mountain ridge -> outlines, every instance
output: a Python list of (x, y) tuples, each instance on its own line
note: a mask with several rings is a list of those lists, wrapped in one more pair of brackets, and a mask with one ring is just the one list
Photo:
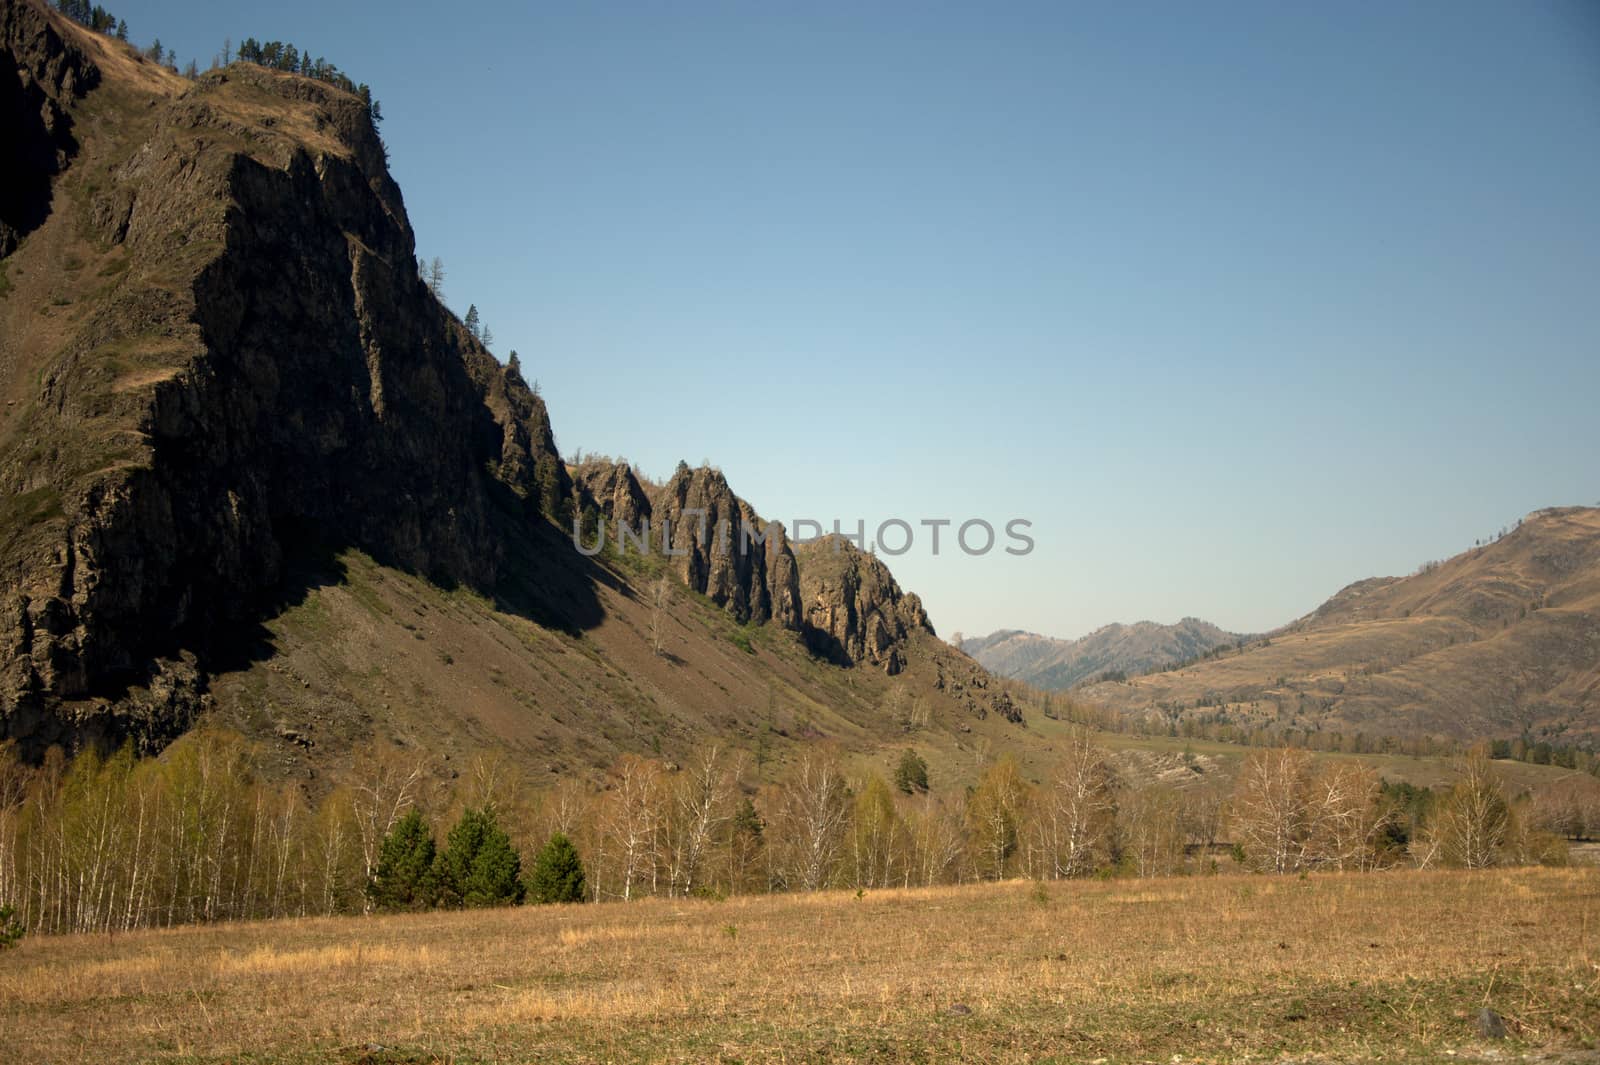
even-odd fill
[(960, 647), (997, 675), (1013, 678), (1048, 690), (1064, 690), (1105, 674), (1133, 674), (1186, 661), (1252, 637), (1225, 631), (1196, 617), (1185, 617), (1170, 626), (1147, 620), (1128, 624), (1112, 622), (1076, 639), (1060, 639), (1020, 630), (999, 630), (984, 637), (962, 639)]
[[(549, 411), (514, 363), (503, 366), (423, 282), (409, 220), (366, 101), (331, 84), (242, 62), (188, 80), (30, 0), (0, 0), (0, 114), (26, 143), (25, 199), (1, 203), (7, 287), (0, 297), (0, 485), (8, 502), (0, 517), (0, 732), (37, 757), (45, 746), (132, 743), (152, 752), (207, 717), (279, 746), (285, 764), (332, 766), (333, 753), (375, 733), (479, 743), (540, 757), (602, 759), (644, 743), (675, 749), (723, 733), (748, 744), (821, 733), (856, 744), (888, 743), (904, 726), (884, 705), (920, 702), (947, 745), (986, 719), (1013, 728), (1021, 716), (970, 659), (941, 644), (881, 563), (846, 556), (851, 581), (810, 585), (781, 533), (758, 552), (730, 552), (700, 539), (687, 511), (760, 523), (715, 469), (686, 467), (648, 493), (631, 471), (570, 469), (556, 452)], [(602, 514), (671, 523), (672, 555), (583, 557), (566, 529)], [(649, 587), (666, 575), (672, 588), (653, 606)], [(811, 649), (821, 635), (843, 658)]]
[(1347, 585), (1306, 615), (1236, 651), (1163, 673), (1086, 686), (1079, 693), (1121, 712), (1177, 722), (1189, 718), (1227, 723), (1246, 730), (1279, 727), (1393, 735), (1419, 734), (1450, 739), (1533, 737), (1558, 743), (1590, 743), (1600, 737), (1600, 507), (1551, 507), (1534, 511), (1503, 536), (1403, 577), (1368, 578)]

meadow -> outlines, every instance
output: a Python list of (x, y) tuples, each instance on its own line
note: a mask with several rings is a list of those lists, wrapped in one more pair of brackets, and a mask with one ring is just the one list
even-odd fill
[[(1596, 1060), (1600, 1045), (1600, 870), (1526, 868), (1477, 872), (1396, 870), (1377, 874), (1252, 875), (985, 885), (546, 907), (213, 924), (119, 934), (27, 938), (0, 956), (0, 1040), (7, 1061), (365, 1062), (1056, 1062)], [(1505, 1019), (1506, 1040), (1485, 1039), (1476, 1025), (1485, 1006)]]

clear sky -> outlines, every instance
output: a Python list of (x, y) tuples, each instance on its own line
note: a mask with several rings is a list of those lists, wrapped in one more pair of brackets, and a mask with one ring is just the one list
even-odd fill
[(1236, 630), (1264, 630), (1307, 611), (1346, 583), (1452, 554), (1538, 506), (1600, 502), (1600, 8), (1592, 3), (824, 3), (335, 4), (112, 0), (139, 44), (156, 37), (204, 66), (226, 36), (288, 39), (372, 84), (387, 116), (383, 129), (423, 254), (445, 260), (447, 300), (460, 312), (476, 302), (503, 358), (514, 347), (549, 402), (560, 446), (624, 455), (655, 476), (709, 458), (767, 518), (1031, 519), (1037, 547), (1028, 557), (929, 555), (926, 537), (892, 565), (902, 584), (921, 593), (941, 634), (1015, 627), (1071, 637), (1110, 621), (1200, 616)]

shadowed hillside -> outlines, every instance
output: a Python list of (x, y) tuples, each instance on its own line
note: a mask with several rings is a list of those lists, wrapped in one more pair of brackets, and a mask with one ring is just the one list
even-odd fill
[[(37, 759), (49, 745), (132, 742), (154, 751), (207, 717), (274, 745), (284, 772), (337, 770), (349, 751), (375, 737), (435, 751), (511, 750), (529, 767), (602, 767), (623, 750), (678, 751), (712, 736), (751, 749), (825, 737), (865, 749), (905, 735), (910, 715), (953, 751), (975, 727), (1001, 738), (1021, 720), (1002, 693), (985, 691), (981, 668), (941, 642), (877, 560), (846, 556), (808, 577), (781, 533), (753, 553), (716, 542), (717, 520), (761, 522), (715, 469), (686, 467), (648, 493), (626, 467), (568, 469), (556, 453), (550, 415), (515, 363), (504, 367), (424, 283), (400, 191), (389, 175), (369, 100), (336, 84), (243, 62), (188, 79), (32, 0), (0, 0), (0, 103), (10, 176), (0, 208), (0, 562), (0, 733)], [(580, 555), (569, 534), (572, 523), (653, 522), (653, 553)], [(684, 517), (708, 512), (711, 536)]]

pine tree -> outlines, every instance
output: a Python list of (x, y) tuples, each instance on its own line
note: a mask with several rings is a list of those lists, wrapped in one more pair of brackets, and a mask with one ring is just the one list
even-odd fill
[(118, 21), (115, 35), (117, 40), (126, 43), (129, 39), (129, 31), (125, 19)]
[(481, 334), (480, 329), (480, 316), (475, 304), (470, 305), (464, 320), (465, 327), (469, 333), (475, 340), (480, 338)]
[(383, 910), (419, 909), (432, 905), (437, 895), (434, 884), (435, 842), (422, 816), (415, 808), (405, 814), (382, 841), (377, 868), (366, 889), (368, 897), (376, 908)]
[(24, 936), (24, 928), (13, 907), (9, 906), (0, 906), (0, 950), (13, 946)]
[(926, 792), (929, 787), (926, 762), (913, 750), (908, 748), (903, 753), (895, 771), (895, 784), (904, 793), (911, 794), (915, 791)]
[(584, 902), (586, 895), (586, 877), (580, 857), (575, 847), (564, 834), (556, 832), (538, 854), (528, 880), (527, 891), (532, 901), (541, 904)]
[(480, 339), (485, 349), (491, 349), (493, 342), (493, 335), (488, 325), (483, 325)]
[(521, 903), (524, 894), (519, 857), (508, 836), (498, 825), (492, 809), (467, 809), (448, 835), (445, 849), (435, 862), (441, 903), (450, 906), (478, 907)]

